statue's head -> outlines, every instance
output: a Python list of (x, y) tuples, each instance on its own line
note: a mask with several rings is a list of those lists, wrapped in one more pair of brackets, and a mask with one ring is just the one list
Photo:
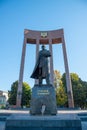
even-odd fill
[(45, 48), (45, 45), (42, 45), (42, 50), (46, 49)]

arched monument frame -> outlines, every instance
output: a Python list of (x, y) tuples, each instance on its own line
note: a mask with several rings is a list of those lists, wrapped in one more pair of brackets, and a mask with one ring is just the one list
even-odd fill
[(70, 79), (69, 69), (67, 55), (65, 41), (64, 34), (64, 30), (62, 29), (55, 30), (49, 31), (38, 31), (25, 29), (24, 32), (24, 38), (22, 52), (21, 60), (20, 71), (19, 76), (18, 87), (17, 94), (16, 105), (18, 108), (21, 107), (22, 91), (22, 84), (23, 80), (24, 68), (25, 59), (26, 49), (26, 44), (36, 44), (36, 59), (39, 51), (39, 45), (42, 44), (47, 44), (49, 45), (49, 49), (51, 53), (50, 64), (50, 74), (51, 76), (50, 78), (52, 85), (54, 81), (54, 76), (53, 72), (54, 74), (53, 70), (54, 72), (53, 65), (53, 57), (52, 44), (60, 44), (60, 43), (62, 44), (62, 48), (63, 52), (64, 62), (66, 77), (67, 94), (68, 98), (68, 104), (69, 108), (74, 108), (73, 94), (72, 90), (71, 77)]

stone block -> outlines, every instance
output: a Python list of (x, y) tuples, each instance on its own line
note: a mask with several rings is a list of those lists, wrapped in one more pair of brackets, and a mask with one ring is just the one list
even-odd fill
[(48, 115), (42, 116), (21, 115), (16, 114), (18, 115), (13, 115), (8, 118), (6, 122), (5, 130), (82, 130), (81, 122), (80, 118), (76, 115), (72, 114), (59, 114), (55, 116), (46, 116)]
[[(36, 115), (41, 114), (41, 113), (44, 109), (44, 114), (47, 115), (56, 115), (57, 111), (56, 100), (56, 96), (54, 88), (52, 85), (40, 85), (42, 86), (38, 85), (35, 85), (32, 90), (31, 102), (30, 107), (30, 112), (32, 115)], [(42, 108), (43, 105), (45, 105), (45, 108)]]

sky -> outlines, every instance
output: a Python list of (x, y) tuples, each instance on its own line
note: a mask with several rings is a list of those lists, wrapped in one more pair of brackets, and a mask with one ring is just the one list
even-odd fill
[[(64, 33), (66, 45), (67, 53), (69, 68), (70, 73), (77, 73), (79, 76), (83, 81), (87, 81), (87, 58), (86, 60), (87, 52), (87, 0), (0, 0), (0, 90), (7, 91), (11, 89), (11, 84), (17, 80), (18, 80), (20, 67), (22, 49), (24, 34), (24, 29), (39, 30), (43, 31), (50, 30), (54, 30), (63, 28), (64, 29)], [(27, 44), (26, 55), (25, 61), (24, 76), (23, 81), (27, 82), (32, 88), (34, 84), (34, 80), (30, 78), (30, 76), (34, 68), (35, 62), (35, 45)], [(62, 75), (65, 71), (63, 58), (62, 45), (60, 44), (56, 44), (58, 45), (53, 45), (53, 52), (54, 70), (59, 70)]]

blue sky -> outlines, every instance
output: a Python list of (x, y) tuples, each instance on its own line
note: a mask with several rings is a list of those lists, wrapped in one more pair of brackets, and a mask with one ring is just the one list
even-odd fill
[[(67, 52), (69, 66), (70, 72), (74, 72), (77, 73), (82, 80), (87, 81), (87, 62), (86, 58), (87, 54), (87, 0), (34, 0), (0, 0), (0, 62), (0, 90), (10, 90), (11, 86), (11, 85), (14, 81), (18, 80), (19, 74), (20, 65), (21, 57), (24, 32), (24, 29), (39, 30), (53, 30), (63, 28), (65, 33), (65, 37)], [(35, 45), (28, 44), (27, 46), (25, 64), (24, 77), (24, 81), (30, 84), (32, 88), (34, 84), (34, 80), (29, 78), (33, 70), (35, 62)], [(61, 74), (65, 72), (61, 44), (57, 45), (53, 46), (54, 65), (54, 69), (60, 70)]]

